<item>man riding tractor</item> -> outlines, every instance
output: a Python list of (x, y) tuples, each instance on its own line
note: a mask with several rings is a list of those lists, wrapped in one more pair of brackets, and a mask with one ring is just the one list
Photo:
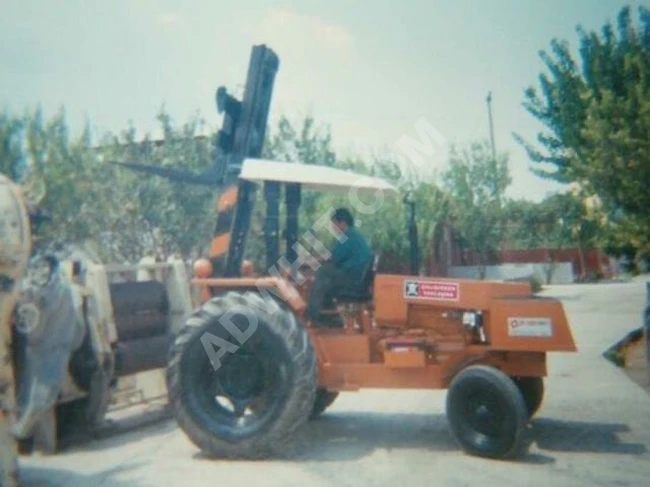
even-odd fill
[(374, 255), (365, 238), (354, 225), (354, 219), (350, 211), (345, 208), (339, 208), (331, 215), (332, 222), (339, 235), (333, 248), (331, 258), (318, 268), (310, 293), (307, 311), (307, 318), (314, 323), (329, 323), (333, 320), (342, 325), (342, 322), (338, 314), (329, 315), (321, 314), (322, 309), (333, 309), (333, 299), (336, 293), (342, 290), (358, 290), (363, 284), (362, 277), (369, 264), (372, 262)]

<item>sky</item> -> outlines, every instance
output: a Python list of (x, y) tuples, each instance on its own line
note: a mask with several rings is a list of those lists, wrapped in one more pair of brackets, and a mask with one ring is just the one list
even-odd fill
[(229, 0), (115, 0), (111, 2), (96, 0), (0, 0), (0, 107), (17, 114), (41, 104), (47, 118), (64, 106), (72, 132), (77, 134), (88, 119), (95, 133), (124, 131), (131, 122), (140, 136), (159, 134), (156, 116), (162, 105), (179, 126), (195, 115), (205, 118), (209, 128), (220, 126), (221, 120), (215, 109), (214, 93), (219, 84), (235, 89), (243, 88), (252, 45), (267, 44), (281, 58), (271, 106), (271, 124), (283, 114), (296, 123), (309, 114), (323, 127), (330, 127), (337, 152), (343, 156), (394, 151), (396, 142), (405, 135), (418, 139), (414, 124), (423, 118), (444, 137), (444, 143), (426, 160), (432, 169), (444, 170), (450, 146), (490, 138), (486, 94), (491, 91), (496, 151), (508, 153), (513, 180), (508, 196), (537, 201), (560, 186), (531, 174), (529, 156), (513, 138), (513, 131), (532, 141), (543, 127), (522, 107), (525, 88), (536, 84), (543, 65), (537, 52), (548, 47), (553, 38), (566, 39), (575, 47), (577, 25), (597, 30), (626, 4), (634, 8), (645, 2), (609, 0), (360, 0)]

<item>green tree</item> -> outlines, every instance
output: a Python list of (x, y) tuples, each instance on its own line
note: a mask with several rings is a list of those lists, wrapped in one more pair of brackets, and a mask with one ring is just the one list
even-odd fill
[(510, 249), (523, 249), (544, 248), (549, 249), (549, 262), (546, 270), (549, 283), (557, 262), (554, 250), (571, 247), (578, 249), (582, 269), (585, 269), (585, 251), (596, 247), (601, 243), (602, 233), (600, 214), (594, 206), (590, 205), (590, 198), (586, 198), (579, 192), (575, 190), (567, 192), (553, 194), (538, 203), (522, 200), (517, 201), (509, 200), (505, 207), (505, 212), (508, 223), (505, 241)]
[(546, 132), (537, 136), (541, 151), (515, 133), (516, 138), (526, 147), (533, 162), (550, 164), (551, 170), (535, 170), (537, 174), (565, 183), (576, 182), (589, 194), (598, 196), (611, 223), (611, 230), (619, 232), (624, 228), (626, 238), (634, 242), (639, 250), (650, 251), (650, 190), (650, 66), (650, 10), (639, 7), (640, 21), (638, 26), (634, 24), (629, 7), (624, 7), (618, 14), (617, 28), (607, 22), (600, 32), (588, 32), (578, 26), (580, 64), (573, 58), (568, 42), (555, 39), (551, 42), (551, 54), (543, 50), (540, 55), (548, 71), (539, 77), (541, 91), (531, 87), (526, 90), (524, 108), (545, 126)]
[[(300, 211), (301, 234), (331, 209), (344, 205), (354, 212), (362, 230), (369, 240), (374, 250), (381, 255), (380, 265), (383, 270), (404, 272), (408, 264), (409, 241), (407, 231), (406, 209), (402, 201), (407, 189), (413, 190), (417, 207), (418, 241), (423, 265), (431, 256), (431, 241), (436, 223), (446, 219), (450, 206), (447, 195), (431, 181), (404, 178), (411, 184), (401, 188), (399, 194), (385, 194), (378, 205), (374, 195), (359, 195), (359, 203), (351, 201), (349, 193), (321, 193), (304, 189)], [(387, 178), (394, 181), (403, 179), (402, 169), (395, 159), (383, 156), (367, 160), (356, 157), (339, 157), (333, 147), (331, 135), (328, 128), (318, 127), (311, 117), (307, 117), (300, 123), (295, 125), (283, 117), (271, 133), (265, 146), (264, 157), (276, 160), (287, 160), (305, 164), (322, 164), (358, 173)], [(250, 255), (262, 255), (263, 241), (261, 235), (264, 202), (260, 194), (252, 231), (251, 248), (256, 250)], [(333, 243), (333, 237), (326, 229), (316, 235), (329, 248)], [(364, 210), (361, 205), (374, 208)]]
[[(292, 124), (288, 118), (283, 116), (279, 120), (275, 129), (265, 144), (263, 156), (272, 160), (323, 165), (332, 167), (337, 165), (337, 157), (332, 145), (332, 137), (329, 127), (319, 127), (312, 116), (306, 116), (298, 123)], [(306, 192), (301, 202), (301, 211), (310, 215), (316, 211), (317, 202), (321, 195), (313, 192)]]
[(27, 183), (42, 180), (46, 195), (39, 204), (52, 215), (52, 222), (43, 227), (39, 238), (45, 241), (57, 241), (75, 244), (87, 243), (92, 245), (102, 260), (109, 262), (134, 262), (155, 248), (161, 248), (168, 253), (179, 252), (185, 255), (194, 254), (209, 241), (209, 229), (212, 225), (211, 206), (214, 190), (168, 181), (160, 178), (134, 173), (107, 163), (107, 160), (125, 160), (203, 170), (211, 163), (211, 145), (206, 137), (197, 137), (200, 121), (192, 120), (178, 129), (173, 127), (168, 116), (163, 112), (158, 116), (165, 136), (162, 140), (154, 141), (147, 137), (137, 142), (135, 132), (131, 127), (119, 135), (105, 134), (98, 145), (93, 145), (88, 128), (75, 138), (70, 137), (63, 110), (46, 122), (39, 109), (20, 118), (4, 113), (0, 118), (1, 170), (11, 176), (25, 175)]
[[(378, 197), (372, 194), (359, 195), (359, 202), (350, 199), (349, 194), (327, 194), (322, 196), (314, 220), (324, 214), (328, 209), (345, 206), (351, 209), (360, 223), (360, 228), (368, 239), (373, 250), (380, 255), (380, 267), (383, 272), (407, 272), (408, 268), (410, 243), (407, 230), (407, 209), (403, 201), (407, 191), (412, 191), (416, 205), (416, 222), (418, 229), (418, 245), (423, 272), (432, 257), (433, 250), (432, 246), (433, 234), (436, 224), (448, 218), (450, 206), (447, 194), (431, 181), (421, 180), (398, 188), (398, 193), (386, 193)], [(398, 180), (402, 177), (401, 169), (397, 162), (389, 158), (376, 158), (371, 165), (357, 159), (344, 159), (337, 163), (340, 168), (353, 170), (358, 173)], [(321, 237), (327, 242), (333, 240), (323, 231)]]
[[(163, 167), (182, 168), (196, 173), (204, 171), (214, 163), (213, 135), (203, 135), (202, 121), (195, 118), (177, 127), (163, 109), (157, 116), (163, 136), (158, 140), (139, 136), (132, 126), (118, 133), (105, 133), (95, 142), (87, 129), (74, 138), (70, 136), (63, 110), (48, 120), (37, 110), (19, 117), (4, 113), (0, 117), (0, 167), (2, 171), (25, 180), (43, 181), (47, 192), (42, 204), (54, 220), (42, 230), (41, 238), (75, 244), (89, 244), (103, 262), (133, 263), (152, 250), (161, 248), (166, 254), (178, 252), (187, 257), (206, 254), (215, 221), (214, 201), (218, 194), (217, 189), (176, 182), (113, 165), (107, 161), (128, 161)], [(401, 167), (392, 159), (380, 158), (370, 161), (352, 157), (341, 159), (336, 155), (328, 128), (318, 127), (310, 116), (293, 126), (285, 117), (269, 133), (263, 157), (303, 164), (321, 164), (368, 174), (401, 179)], [(369, 214), (356, 213), (375, 250), (386, 257), (387, 269), (403, 271), (408, 263), (408, 240), (406, 214), (402, 199), (406, 188), (401, 188), (401, 194), (386, 196), (378, 210)], [(451, 206), (448, 196), (430, 181), (411, 180), (418, 211), (419, 242), (423, 263), (429, 257), (433, 230), (436, 223), (446, 219)], [(347, 193), (327, 194), (304, 190), (300, 209), (301, 235), (329, 209), (341, 205), (354, 208)], [(264, 246), (263, 229), (265, 206), (263, 191), (258, 191), (246, 256), (257, 264), (259, 271), (264, 271)], [(364, 204), (373, 204), (373, 196), (360, 198)], [(320, 236), (323, 241), (332, 236), (325, 230)], [(281, 209), (282, 223), (286, 215), (283, 203)]]
[(579, 246), (582, 242), (583, 246), (594, 244), (594, 238), (588, 238), (587, 225), (589, 221), (586, 207), (579, 197), (570, 192), (553, 194), (538, 203), (526, 200), (509, 200), (505, 205), (504, 210), (507, 221), (507, 231), (503, 241), (510, 249), (524, 249), (545, 248), (556, 249)]
[[(112, 192), (111, 199), (119, 204), (119, 211), (133, 218), (125, 223), (139, 228), (130, 230), (142, 237), (132, 253), (141, 256), (154, 247), (162, 249), (165, 254), (177, 252), (187, 256), (199, 254), (209, 243), (215, 215), (212, 204), (216, 195), (214, 188), (173, 181), (104, 164), (103, 168), (109, 175), (103, 180), (111, 187), (104, 190)], [(196, 134), (202, 130), (203, 121), (195, 118), (176, 128), (168, 114), (162, 109), (157, 118), (162, 127), (163, 139), (151, 140), (149, 136), (137, 142), (135, 133), (131, 128), (119, 136), (107, 135), (102, 144), (101, 158), (107, 160), (137, 162), (162, 167), (172, 167), (197, 173), (207, 170), (213, 163), (214, 153), (210, 137)], [(125, 233), (126, 229), (120, 226), (122, 222), (116, 221), (117, 225), (110, 230), (115, 234)]]
[(485, 142), (475, 142), (460, 150), (455, 147), (451, 149), (448, 170), (443, 173), (444, 187), (453, 200), (453, 221), (460, 232), (467, 246), (478, 258), (481, 279), (485, 277), (485, 269), (490, 253), (496, 250), (502, 243), (506, 230), (506, 221), (504, 209), (505, 201), (505, 192), (511, 181), (508, 165), (508, 156), (503, 154), (494, 159), (489, 144)]
[(548, 229), (555, 229), (558, 223), (559, 215), (552, 214), (546, 210), (543, 204), (527, 200), (508, 200), (504, 206), (504, 212), (507, 223), (504, 238), (504, 247), (513, 250), (522, 250), (539, 248), (547, 246), (548, 237), (549, 233)]
[(12, 180), (22, 185), (22, 189), (29, 202), (35, 207), (45, 197), (45, 189), (44, 182), (38, 171), (30, 170), (33, 163), (33, 151), (30, 150), (29, 137), (31, 133), (31, 124), (42, 124), (42, 113), (37, 109), (34, 114), (26, 113), (20, 117), (13, 117), (6, 113), (0, 113), (0, 172), (6, 175)]

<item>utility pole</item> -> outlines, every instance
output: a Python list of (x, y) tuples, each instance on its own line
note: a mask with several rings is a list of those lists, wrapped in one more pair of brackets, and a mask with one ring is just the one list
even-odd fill
[(492, 103), (492, 94), (493, 93), (489, 92), (486, 100), (488, 108), (489, 125), (491, 145), (493, 158), (496, 162), (496, 151), (494, 137), (492, 110), (491, 101)]

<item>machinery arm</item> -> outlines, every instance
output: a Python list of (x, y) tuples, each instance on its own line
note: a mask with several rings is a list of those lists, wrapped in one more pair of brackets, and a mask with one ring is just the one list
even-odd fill
[[(238, 180), (244, 159), (261, 157), (266, 131), (275, 77), (279, 67), (279, 59), (275, 52), (263, 44), (252, 48), (243, 100), (239, 101), (229, 94), (223, 86), (218, 88), (215, 96), (218, 113), (224, 113), (223, 127), (217, 134), (216, 143), (220, 150), (216, 152), (215, 165), (210, 170), (198, 175), (181, 170), (127, 162), (110, 162), (133, 170), (163, 177), (176, 181), (220, 187), (221, 193), (217, 203), (217, 218), (209, 253), (213, 268), (213, 275), (239, 276), (255, 200), (256, 184)], [(266, 198), (276, 202), (278, 195), (274, 187)]]
[[(232, 152), (228, 154), (224, 191), (218, 203), (218, 217), (210, 252), (210, 257), (216, 274), (221, 266), (226, 277), (239, 276), (255, 199), (256, 184), (238, 180), (244, 158), (260, 158), (266, 133), (267, 124), (275, 77), (279, 67), (279, 60), (276, 54), (264, 45), (253, 47), (243, 99), (240, 105), (230, 103), (236, 111), (228, 118), (238, 120), (233, 135)], [(228, 116), (228, 106), (224, 106)]]

